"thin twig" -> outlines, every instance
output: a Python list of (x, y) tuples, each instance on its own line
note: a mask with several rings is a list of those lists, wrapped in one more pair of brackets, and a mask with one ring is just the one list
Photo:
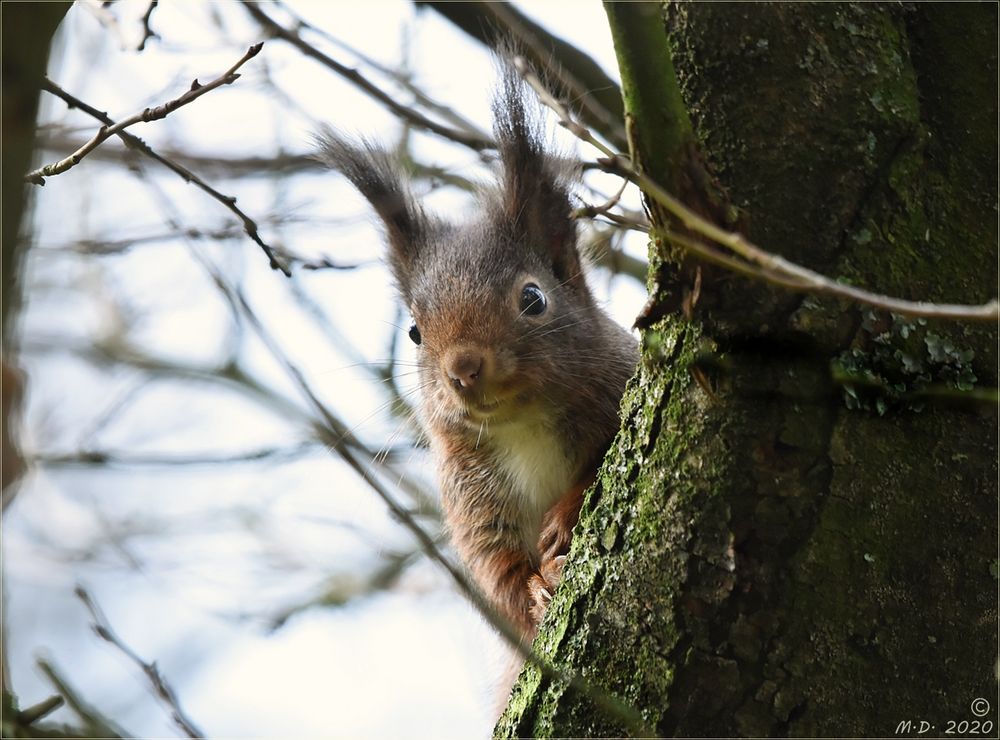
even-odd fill
[(134, 455), (111, 450), (90, 450), (84, 449), (78, 452), (66, 454), (39, 453), (28, 456), (31, 463), (48, 467), (87, 467), (91, 466), (122, 467), (195, 467), (228, 465), (266, 461), (289, 461), (303, 456), (311, 452), (323, 450), (319, 443), (309, 441), (286, 447), (272, 447), (228, 454), (148, 454)]
[(632, 181), (627, 177), (622, 177), (622, 187), (603, 204), (597, 205), (590, 204), (585, 201), (583, 206), (574, 210), (572, 214), (572, 218), (596, 220), (599, 216), (606, 219), (612, 226), (649, 233), (650, 223), (644, 218), (631, 217), (612, 211), (618, 204), (625, 189)]
[[(605, 203), (601, 205), (593, 205), (582, 199), (583, 206), (573, 212), (573, 217), (579, 219), (584, 218), (606, 223), (617, 228), (639, 231), (648, 234), (651, 227), (649, 221), (642, 212), (627, 209), (620, 205), (620, 199), (624, 192), (625, 188), (632, 181), (627, 177), (622, 177), (623, 182), (622, 186), (617, 193), (609, 198), (592, 186), (585, 183), (585, 187), (594, 194), (605, 198)], [(582, 170), (598, 169), (605, 173), (607, 168), (595, 162), (583, 162), (578, 165)], [(611, 209), (618, 207), (617, 211)]]
[(268, 628), (273, 631), (279, 630), (293, 617), (316, 606), (337, 607), (351, 603), (360, 598), (389, 590), (398, 583), (407, 570), (414, 564), (421, 552), (418, 548), (401, 553), (390, 553), (382, 556), (383, 561), (372, 572), (365, 574), (362, 578), (352, 577), (336, 577), (328, 579), (320, 592), (305, 600), (282, 608), (268, 618)]
[(572, 215), (575, 218), (593, 218), (598, 215), (607, 215), (609, 211), (618, 204), (625, 190), (630, 182), (629, 178), (622, 178), (622, 183), (617, 192), (600, 205), (595, 205), (587, 204), (583, 207), (574, 211)]
[(32, 706), (17, 712), (16, 721), (24, 726), (28, 726), (34, 724), (65, 704), (64, 698), (59, 695), (54, 695)]
[[(616, 156), (614, 168), (627, 164), (626, 172), (635, 176), (637, 182), (643, 190), (679, 218), (685, 226), (721, 244), (760, 268), (753, 273), (755, 277), (791, 290), (834, 296), (906, 316), (996, 322), (1000, 317), (1000, 303), (995, 299), (981, 305), (949, 304), (907, 300), (872, 292), (830, 279), (821, 274), (758, 247), (737, 232), (730, 232), (713, 224), (688, 208), (652, 179), (637, 170), (621, 156)], [(699, 255), (707, 257), (711, 249), (693, 240), (685, 243)]]
[(670, 211), (687, 228), (708, 238), (743, 258), (747, 262), (740, 262), (697, 240), (684, 238), (670, 231), (667, 236), (699, 256), (751, 277), (791, 290), (831, 295), (907, 316), (943, 318), (958, 320), (997, 321), (1000, 317), (1000, 303), (995, 299), (981, 305), (942, 304), (920, 301), (911, 301), (874, 293), (835, 281), (756, 246), (739, 233), (727, 231), (695, 213), (651, 178), (636, 168), (630, 159), (612, 150), (595, 138), (587, 128), (573, 119), (568, 110), (546, 90), (543, 84), (528, 68), (523, 59), (517, 58), (515, 64), (527, 83), (534, 89), (541, 102), (556, 113), (562, 126), (582, 140), (598, 148), (608, 158), (601, 163), (610, 171), (625, 176), (640, 186), (647, 195)]
[[(328, 167), (320, 163), (313, 153), (278, 153), (273, 156), (200, 156), (169, 149), (161, 149), (162, 156), (188, 168), (195, 167), (204, 172), (211, 172), (227, 177), (272, 177), (277, 173), (287, 175), (311, 171), (327, 171)], [(433, 184), (439, 182), (470, 192), (475, 192), (477, 187), (475, 182), (443, 167), (419, 162), (410, 158), (401, 162), (408, 176), (415, 180), (429, 180)], [(80, 148), (83, 144), (55, 129), (48, 131), (41, 127), (38, 148), (68, 153)], [(91, 160), (118, 161), (122, 158), (123, 150), (116, 145), (105, 144), (88, 155)]]
[(83, 724), (82, 728), (77, 729), (81, 737), (104, 738), (122, 738), (135, 736), (118, 727), (109, 719), (101, 715), (99, 711), (87, 704), (76, 690), (51, 662), (42, 657), (36, 660), (37, 666), (60, 696), (64, 699), (67, 707), (74, 712)]
[[(193, 184), (234, 213), (242, 224), (245, 232), (267, 255), (271, 267), (290, 277), (291, 271), (287, 264), (279, 260), (273, 248), (260, 237), (256, 222), (236, 206), (236, 197), (225, 195), (212, 187), (199, 177), (183, 166), (159, 154), (140, 138), (126, 131), (119, 131), (116, 135), (129, 147), (159, 162), (177, 174), (187, 182)], [(77, 108), (108, 126), (114, 126), (114, 121), (104, 112), (100, 111), (67, 92), (47, 78), (43, 78), (42, 89), (60, 98), (72, 108)]]
[[(171, 148), (163, 147), (159, 149), (161, 155), (189, 168), (196, 168), (200, 171), (230, 177), (272, 177), (275, 173), (293, 174), (305, 171), (320, 171), (328, 169), (319, 163), (312, 153), (279, 152), (272, 156), (255, 156), (201, 155), (184, 152)], [(37, 148), (66, 154), (80, 148), (83, 144), (71, 130), (49, 124), (38, 127)], [(120, 161), (125, 149), (113, 143), (107, 143), (92, 152), (89, 156), (91, 160), (110, 161)]]
[[(101, 256), (127, 253), (133, 248), (176, 240), (180, 235), (177, 231), (161, 232), (116, 239), (83, 238), (77, 241), (62, 244), (40, 245), (32, 247), (40, 253), (54, 252)], [(191, 239), (218, 242), (238, 237), (243, 232), (235, 224), (214, 229), (191, 227), (184, 230), (183, 237)]]
[(346, 67), (307, 42), (303, 40), (299, 34), (283, 27), (267, 15), (254, 2), (247, 2), (242, 5), (250, 15), (268, 32), (294, 46), (304, 54), (318, 61), (341, 76), (387, 108), (400, 118), (420, 129), (433, 133), (470, 148), (478, 152), (495, 147), (494, 141), (479, 134), (448, 127), (431, 120), (418, 112), (399, 103), (362, 75), (357, 70)]
[(294, 19), (296, 28), (309, 30), (350, 54), (364, 64), (390, 79), (413, 96), (414, 100), (426, 109), (449, 121), (460, 129), (481, 137), (486, 141), (490, 136), (475, 124), (451, 108), (429, 97), (421, 88), (414, 84), (409, 75), (381, 63), (323, 29), (308, 22), (300, 17), (279, 0), (275, 4), (281, 6), (283, 11)]
[(679, 244), (707, 261), (752, 279), (763, 280), (769, 283), (792, 291), (803, 292), (808, 292), (812, 290), (807, 284), (779, 273), (753, 265), (678, 232), (668, 231), (669, 239)]
[(21, 349), (25, 353), (54, 352), (67, 353), (101, 367), (111, 363), (139, 371), (155, 379), (174, 379), (191, 382), (210, 384), (238, 392), (251, 401), (282, 417), (311, 429), (313, 424), (312, 416), (297, 404), (252, 377), (237, 365), (232, 363), (212, 366), (183, 365), (149, 355), (121, 341), (113, 343), (76, 343), (71, 339), (59, 336), (45, 337), (37, 335), (24, 340)]
[(75, 595), (81, 600), (90, 613), (93, 620), (92, 628), (99, 637), (115, 647), (140, 668), (148, 679), (156, 695), (169, 711), (174, 722), (189, 738), (201, 738), (205, 736), (184, 713), (173, 690), (160, 673), (155, 663), (147, 663), (116, 635), (103, 613), (85, 589), (78, 585), (74, 590)]
[(158, 106), (145, 109), (117, 123), (103, 125), (91, 139), (69, 156), (57, 162), (41, 167), (26, 174), (24, 180), (40, 186), (45, 184), (45, 178), (64, 173), (76, 165), (93, 150), (110, 137), (137, 123), (161, 120), (174, 111), (192, 102), (207, 93), (222, 86), (231, 84), (241, 76), (236, 71), (260, 52), (264, 42), (259, 42), (250, 47), (244, 55), (232, 67), (215, 79), (203, 85), (196, 79), (192, 81), (190, 89), (178, 97)]
[(158, 4), (158, 0), (150, 0), (144, 15), (141, 20), (144, 35), (137, 47), (137, 51), (143, 51), (147, 40), (154, 38), (158, 38), (158, 34), (151, 29), (151, 16)]
[(618, 229), (636, 231), (642, 233), (648, 234), (650, 227), (649, 223), (644, 219), (635, 219), (616, 213), (610, 212), (592, 220), (607, 224)]
[(347, 271), (357, 269), (378, 262), (377, 260), (364, 260), (357, 262), (338, 262), (327, 256), (322, 256), (312, 259), (308, 259), (293, 255), (282, 250), (282, 254), (286, 255), (290, 260), (298, 262), (301, 269), (312, 271), (329, 270)]

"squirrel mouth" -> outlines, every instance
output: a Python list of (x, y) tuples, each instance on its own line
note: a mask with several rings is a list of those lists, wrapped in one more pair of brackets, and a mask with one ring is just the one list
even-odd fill
[(481, 401), (469, 403), (466, 405), (466, 409), (471, 415), (488, 416), (494, 413), (501, 405), (501, 401), (496, 399), (491, 402)]
[(464, 410), (467, 417), (477, 422), (485, 420), (500, 422), (528, 402), (529, 394), (523, 391), (510, 393), (487, 397), (489, 398), (466, 399), (464, 403)]
[(488, 420), (492, 423), (499, 423), (520, 409), (529, 399), (531, 395), (523, 385), (510, 382), (491, 386), (484, 386), (473, 393), (459, 394), (451, 397), (457, 402), (456, 406), (467, 420), (476, 424)]
[(463, 407), (464, 412), (467, 418), (477, 423), (488, 419), (492, 421), (504, 415), (504, 410), (510, 408), (510, 402), (514, 399), (508, 398), (491, 396), (487, 398), (480, 398), (476, 399), (470, 398), (464, 400)]

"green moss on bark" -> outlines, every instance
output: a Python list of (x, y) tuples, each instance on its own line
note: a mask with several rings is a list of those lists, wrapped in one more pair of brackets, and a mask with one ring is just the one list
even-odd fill
[[(536, 646), (543, 656), (556, 659), (559, 666), (579, 672), (585, 679), (613, 691), (632, 707), (657, 707), (665, 698), (671, 682), (672, 667), (666, 657), (679, 640), (680, 630), (670, 616), (677, 610), (677, 595), (669, 581), (682, 578), (686, 567), (685, 526), (664, 532), (663, 509), (676, 510), (676, 519), (688, 518), (683, 512), (693, 508), (687, 494), (696, 493), (695, 476), (643, 476), (644, 468), (663, 471), (702, 467), (700, 463), (682, 459), (683, 445), (661, 443), (674, 437), (663, 432), (689, 420), (693, 381), (685, 373), (674, 377), (664, 369), (693, 362), (699, 334), (695, 326), (673, 323), (648, 334), (646, 359), (623, 398), (623, 416), (629, 420), (613, 444), (596, 485), (588, 493), (558, 595), (552, 602)], [(543, 679), (536, 668), (526, 667), (514, 696), (495, 733), (499, 737), (560, 735), (565, 722), (574, 717), (587, 722), (588, 734), (613, 735), (624, 731), (613, 717), (594, 715), (587, 702), (567, 691), (566, 687)], [(635, 575), (626, 567), (609, 568), (609, 562), (636, 552), (658, 559), (660, 572), (674, 577), (646, 585), (633, 582)], [(608, 640), (612, 640), (618, 625), (633, 623), (637, 614), (649, 614), (653, 620), (637, 647), (631, 644), (607, 651)], [(628, 681), (638, 670), (650, 680), (640, 691)], [(659, 712), (646, 710), (643, 718), (653, 727), (659, 719)], [(600, 646), (601, 661), (592, 663), (595, 643)], [(628, 508), (616, 504), (626, 496), (634, 502)]]

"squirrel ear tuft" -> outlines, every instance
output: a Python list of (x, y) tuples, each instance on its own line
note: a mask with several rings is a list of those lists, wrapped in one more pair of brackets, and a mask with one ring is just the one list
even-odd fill
[(579, 257), (576, 248), (576, 227), (570, 203), (567, 173), (562, 166), (545, 152), (541, 142), (541, 125), (528, 109), (528, 90), (511, 62), (504, 62), (499, 86), (493, 101), (494, 129), (502, 167), (500, 217), (513, 227), (516, 237), (525, 240), (528, 246), (541, 250), (551, 261), (556, 277), (563, 281), (582, 280)]
[(351, 141), (330, 127), (324, 126), (315, 134), (316, 158), (328, 166), (341, 172), (372, 205), (385, 226), (389, 247), (389, 261), (395, 278), (404, 296), (409, 299), (409, 281), (419, 250), (427, 235), (428, 223), (426, 216), (405, 185), (391, 156), (383, 149), (367, 140)]

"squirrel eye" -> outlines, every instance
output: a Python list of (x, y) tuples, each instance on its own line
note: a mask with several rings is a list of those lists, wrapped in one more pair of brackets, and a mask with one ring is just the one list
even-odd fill
[(547, 302), (544, 294), (538, 286), (533, 283), (528, 283), (522, 290), (520, 301), (520, 305), (521, 313), (532, 316), (536, 316), (541, 314), (546, 310)]
[(419, 345), (421, 344), (421, 335), (416, 323), (412, 323), (410, 327), (408, 333), (409, 337), (413, 342), (414, 344)]

